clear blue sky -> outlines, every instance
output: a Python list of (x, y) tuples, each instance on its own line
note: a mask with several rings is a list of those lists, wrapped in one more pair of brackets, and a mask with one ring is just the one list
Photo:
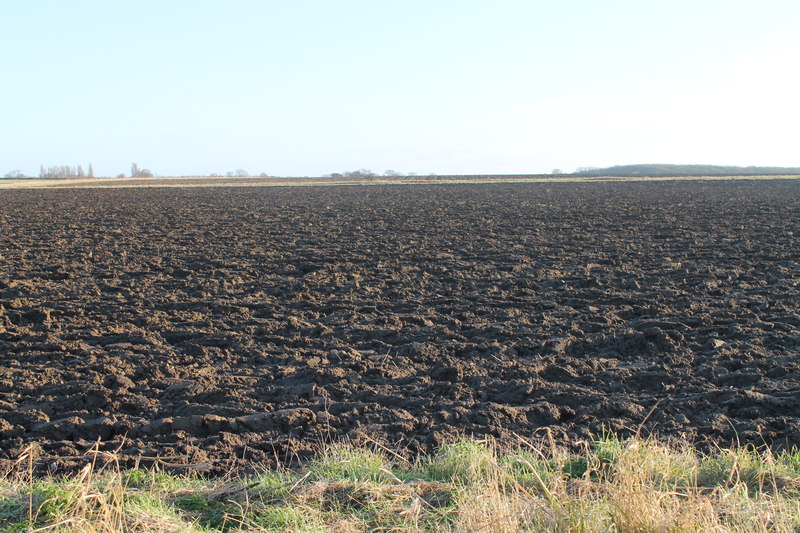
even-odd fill
[(131, 161), (160, 175), (201, 175), (237, 170), (287, 176), (317, 175), (361, 168), (421, 173), (525, 173), (644, 162), (800, 166), (800, 3), (796, 0), (642, 0), (352, 1), (126, 1), (0, 0), (0, 175), (14, 169), (37, 175), (39, 166), (93, 164), (97, 176), (129, 173)]

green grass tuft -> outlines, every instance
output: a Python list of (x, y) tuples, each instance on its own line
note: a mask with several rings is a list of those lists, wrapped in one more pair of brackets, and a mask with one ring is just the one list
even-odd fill
[(322, 453), (319, 457), (312, 461), (309, 467), (309, 474), (312, 479), (320, 480), (321, 479), (337, 481), (366, 482), (378, 482), (390, 481), (395, 477), (391, 470), (392, 466), (382, 455), (367, 449), (361, 449), (338, 445), (331, 447)]
[(423, 470), (426, 478), (433, 481), (449, 482), (464, 485), (468, 485), (482, 479), (497, 468), (497, 457), (489, 445), (483, 442), (466, 440), (460, 442), (444, 445), (437, 452), (425, 462)]

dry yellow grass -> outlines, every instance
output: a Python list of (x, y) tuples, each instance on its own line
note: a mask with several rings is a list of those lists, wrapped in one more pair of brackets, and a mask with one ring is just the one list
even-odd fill
[(22, 456), (15, 474), (0, 484), (0, 531), (144, 532), (149, 531), (318, 531), (467, 532), (510, 533), (535, 531), (592, 532), (800, 532), (800, 454), (737, 449), (702, 456), (686, 446), (668, 445), (651, 440), (621, 440), (606, 436), (579, 454), (569, 453), (550, 442), (546, 447), (534, 446), (521, 439), (518, 449), (499, 451), (490, 442), (464, 441), (443, 447), (436, 454), (418, 459), (414, 464), (400, 463), (384, 450), (333, 446), (299, 472), (271, 471), (249, 479), (218, 480), (138, 470), (122, 471), (114, 466), (98, 470), (93, 459), (101, 452), (91, 451), (83, 471), (67, 479), (36, 479), (31, 474), (31, 456)]
[(525, 177), (521, 176), (465, 176), (440, 177), (416, 176), (412, 177), (355, 179), (351, 178), (271, 178), (249, 177), (245, 178), (209, 177), (110, 178), (54, 179), (0, 179), (0, 189), (120, 188), (133, 188), (216, 187), (276, 187), (299, 186), (351, 186), (457, 184), (504, 183), (567, 183), (663, 181), (771, 180), (800, 179), (798, 175), (730, 176), (654, 177), (574, 176), (567, 175), (550, 177), (546, 176)]

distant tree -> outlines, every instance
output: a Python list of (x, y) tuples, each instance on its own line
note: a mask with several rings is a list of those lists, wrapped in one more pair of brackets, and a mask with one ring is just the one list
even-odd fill
[(398, 177), (402, 175), (398, 172), (394, 170), (389, 169), (385, 171), (383, 175), (386, 177)]
[(131, 177), (144, 177), (149, 178), (154, 176), (152, 172), (148, 169), (143, 169), (138, 167), (137, 163), (132, 163), (131, 168)]
[(124, 178), (126, 177), (124, 173), (121, 173), (116, 176), (118, 178)]
[(343, 177), (354, 178), (372, 178), (378, 176), (374, 172), (368, 169), (360, 169), (355, 171), (348, 171), (343, 173)]
[(234, 172), (230, 171), (229, 170), (226, 174), (227, 177), (235, 177)]
[(238, 177), (249, 177), (249, 173), (246, 170), (242, 169), (237, 169), (235, 173), (235, 176)]
[(17, 179), (26, 178), (27, 176), (19, 170), (12, 170), (8, 172), (7, 172), (4, 177), (6, 178), (13, 179)]
[(582, 167), (578, 167), (576, 171), (576, 173), (587, 173), (592, 172), (599, 169), (597, 168), (599, 167), (588, 166), (584, 166)]
[(556, 169), (558, 168), (551, 170), (551, 174), (555, 175), (559, 175), (564, 173), (563, 172), (561, 169)]
[(267, 173), (263, 172), (260, 175), (260, 177), (265, 178), (270, 176)]
[(92, 164), (90, 163), (88, 167), (87, 176), (89, 178), (95, 178)]

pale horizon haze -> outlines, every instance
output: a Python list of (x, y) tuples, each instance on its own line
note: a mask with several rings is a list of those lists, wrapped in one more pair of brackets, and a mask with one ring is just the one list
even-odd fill
[(564, 1), (296, 1), (39, 1), (23, 2), (0, 0), (0, 73), (0, 177), (13, 170), (36, 176), (41, 166), (92, 164), (96, 176), (129, 174), (132, 161), (160, 176), (224, 174), (241, 168), (253, 175), (312, 176), (360, 169), (425, 174), (522, 174), (639, 163), (800, 166), (800, 2), (785, 0)]

